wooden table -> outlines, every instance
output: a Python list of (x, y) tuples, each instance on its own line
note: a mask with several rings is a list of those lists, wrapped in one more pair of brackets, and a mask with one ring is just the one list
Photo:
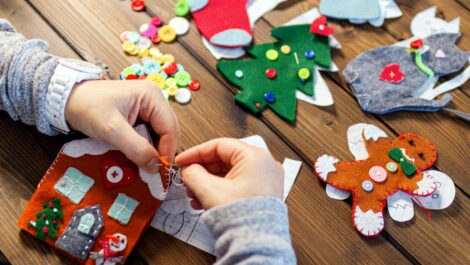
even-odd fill
[[(178, 152), (213, 138), (227, 136), (238, 138), (257, 133), (265, 138), (275, 157), (280, 160), (286, 157), (302, 160), (304, 165), (287, 201), (290, 211), (290, 220), (293, 243), (300, 264), (325, 263), (337, 264), (352, 263), (382, 264), (425, 263), (470, 264), (470, 166), (470, 124), (441, 113), (418, 113), (404, 112), (381, 116), (365, 114), (360, 109), (340, 73), (323, 74), (334, 96), (335, 105), (324, 109), (299, 101), (296, 125), (290, 125), (268, 110), (259, 118), (249, 114), (234, 104), (232, 97), (238, 90), (227, 83), (215, 68), (216, 61), (204, 47), (192, 22), (190, 32), (171, 45), (163, 44), (158, 47), (165, 52), (174, 54), (193, 76), (202, 81), (202, 89), (193, 94), (193, 100), (187, 107), (172, 103), (182, 127), (182, 134)], [(372, 123), (383, 129), (392, 137), (405, 132), (414, 132), (433, 140), (439, 152), (439, 161), (435, 167), (451, 176), (457, 187), (456, 199), (451, 207), (442, 211), (433, 211), (433, 218), (430, 222), (422, 209), (416, 209), (416, 217), (407, 224), (396, 223), (386, 214), (386, 226), (381, 235), (375, 238), (363, 238), (354, 229), (351, 222), (351, 201), (342, 202), (329, 199), (324, 192), (324, 187), (313, 174), (312, 163), (319, 155), (326, 153), (335, 155), (341, 159), (353, 159), (347, 147), (346, 131), (349, 126), (358, 122)], [(48, 39), (52, 53), (66, 57), (80, 58), (109, 68), (110, 78), (117, 78), (123, 68), (138, 60), (123, 54), (118, 37), (124, 30), (136, 30), (154, 14), (167, 21), (174, 16), (173, 7), (175, 0), (147, 0), (147, 11), (138, 13), (131, 11), (129, 1), (107, 0), (65, 0), (57, 1), (35, 0), (0, 0), (0, 17), (7, 19), (28, 38)], [(16, 222), (40, 179), (63, 144), (72, 138), (63, 136), (52, 138), (41, 135), (33, 128), (12, 121), (3, 111), (0, 118), (0, 249), (11, 264), (61, 264), (70, 262), (35, 238), (19, 231)], [(417, 1), (397, 0), (405, 16), (388, 21), (380, 28), (337, 21), (330, 22), (335, 28), (335, 37), (342, 43), (343, 49), (333, 51), (333, 59), (341, 69), (353, 58), (363, 51), (410, 37), (409, 22), (418, 11), (438, 4), (439, 16), (449, 20), (461, 15), (461, 31), (463, 35), (458, 44), (462, 49), (470, 47), (470, 17), (468, 0), (421, 0)], [(214, 261), (213, 257), (161, 232), (150, 229), (130, 257), (129, 264), (207, 264)], [(256, 24), (255, 43), (271, 42), (270, 29), (318, 5), (318, 0), (289, 0), (267, 15)], [(463, 87), (451, 93), (454, 97), (451, 107), (470, 113), (470, 84)]]

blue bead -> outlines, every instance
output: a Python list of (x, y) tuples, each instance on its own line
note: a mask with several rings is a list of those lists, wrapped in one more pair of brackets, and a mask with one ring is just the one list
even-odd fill
[(299, 79), (301, 84), (305, 84), (306, 82), (306, 80), (304, 79), (300, 79), (302, 78)]
[(313, 59), (314, 59), (315, 56), (315, 52), (312, 50), (307, 50), (304, 54), (306, 58), (310, 60)]
[(271, 92), (266, 92), (264, 95), (264, 99), (269, 103), (273, 103), (275, 100), (275, 94)]

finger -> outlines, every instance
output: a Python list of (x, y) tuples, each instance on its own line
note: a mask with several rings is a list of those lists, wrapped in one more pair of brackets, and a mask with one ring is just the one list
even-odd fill
[(180, 135), (180, 130), (175, 113), (173, 111), (165, 101), (154, 103), (160, 105), (154, 108), (150, 116), (149, 120), (151, 125), (153, 129), (160, 137), (158, 146), (158, 150), (161, 156), (167, 160), (171, 163), (173, 161), (176, 151), (177, 147), (177, 143), (179, 139)]
[(212, 140), (197, 146), (189, 149), (183, 152), (176, 157), (176, 163), (181, 166), (184, 166), (192, 164), (209, 164), (221, 161), (222, 162), (231, 165), (235, 164), (234, 158), (235, 160), (238, 154), (250, 147), (250, 146), (243, 142), (239, 140), (228, 138), (220, 138), (218, 139)]
[(149, 142), (149, 141), (137, 133), (125, 119), (121, 115), (117, 120), (111, 123), (110, 128), (105, 132), (104, 139), (125, 154), (127, 158), (134, 162), (135, 164), (149, 172), (158, 172), (159, 169), (157, 160), (158, 152)]
[(197, 164), (194, 164), (183, 169), (181, 175), (182, 175), (182, 179), (185, 184), (190, 191), (205, 209), (211, 208), (214, 204), (213, 202), (216, 197), (215, 194), (219, 189), (220, 178), (216, 177), (211, 174), (207, 172), (205, 168)]

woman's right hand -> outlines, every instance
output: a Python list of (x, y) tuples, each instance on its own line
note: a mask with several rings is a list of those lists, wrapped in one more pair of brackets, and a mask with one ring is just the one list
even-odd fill
[(284, 171), (280, 163), (275, 160), (268, 151), (247, 144), (239, 140), (227, 138), (219, 138), (202, 144), (192, 148), (178, 155), (175, 160), (176, 164), (183, 168), (181, 175), (183, 181), (187, 187), (189, 192), (189, 196), (193, 198), (191, 205), (194, 208), (198, 209), (202, 208), (206, 209), (230, 203), (239, 199), (260, 196), (270, 196), (282, 199)]

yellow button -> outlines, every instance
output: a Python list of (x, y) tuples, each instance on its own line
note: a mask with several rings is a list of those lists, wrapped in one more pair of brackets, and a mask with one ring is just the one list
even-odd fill
[(284, 46), (281, 46), (281, 51), (282, 53), (287, 55), (288, 54), (292, 51), (291, 50), (290, 46), (286, 45), (282, 45)]
[(129, 41), (125, 41), (124, 43), (123, 41), (122, 48), (126, 53), (130, 53), (134, 52), (137, 48), (137, 47), (134, 42)]
[(161, 41), (168, 43), (174, 41), (176, 37), (176, 33), (175, 33), (174, 29), (167, 25), (166, 25), (162, 27), (161, 27), (158, 32), (158, 37), (159, 37)]
[(163, 62), (164, 63), (171, 63), (175, 62), (175, 57), (171, 54), (165, 54), (165, 56), (164, 54), (162, 58)]
[(157, 73), (149, 73), (151, 74), (147, 75), (146, 80), (152, 81), (152, 82), (160, 88), (163, 89), (165, 86), (165, 78), (161, 75)]
[(269, 60), (274, 61), (278, 59), (279, 53), (275, 50), (273, 49), (269, 49), (266, 53), (266, 58)]
[(300, 78), (304, 80), (308, 79), (310, 76), (310, 71), (306, 68), (301, 68), (298, 72), (299, 79)]
[(138, 54), (140, 50), (140, 49), (136, 47), (133, 51), (129, 52), (129, 54), (134, 56), (138, 55)]
[(152, 59), (156, 61), (161, 65), (164, 63), (163, 58), (163, 56), (157, 57), (158, 56), (153, 56)]
[(169, 87), (177, 86), (177, 82), (175, 78), (169, 77), (171, 78), (167, 78), (166, 81), (166, 87), (171, 88)]
[(155, 56), (162, 56), (162, 54), (158, 48), (154, 47), (153, 47), (149, 49), (149, 53), (152, 57)]
[(141, 58), (149, 55), (149, 50), (147, 49), (143, 49), (139, 50), (138, 56), (141, 57)]
[(168, 87), (167, 91), (169, 96), (174, 96), (176, 95), (178, 91), (178, 87), (176, 85)]

